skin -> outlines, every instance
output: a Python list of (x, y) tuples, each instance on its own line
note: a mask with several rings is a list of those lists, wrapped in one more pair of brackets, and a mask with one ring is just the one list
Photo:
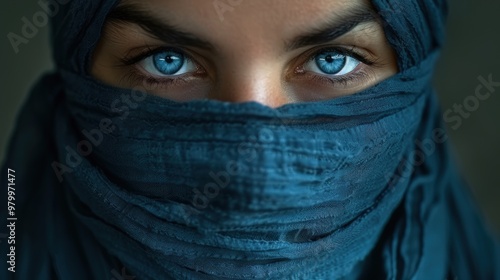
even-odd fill
[[(122, 0), (119, 7), (134, 5), (132, 9), (138, 9), (160, 22), (169, 24), (211, 44), (213, 48), (208, 50), (202, 46), (187, 46), (178, 42), (161, 40), (136, 23), (122, 20), (108, 19), (104, 27), (102, 35), (94, 53), (91, 74), (100, 81), (121, 88), (143, 87), (152, 94), (179, 101), (186, 101), (202, 99), (212, 99), (229, 102), (242, 102), (255, 101), (274, 108), (290, 103), (326, 100), (357, 93), (376, 84), (398, 72), (396, 56), (386, 39), (381, 23), (375, 20), (361, 23), (343, 35), (330, 41), (318, 44), (314, 43), (295, 49), (288, 49), (286, 43), (300, 36), (312, 33), (330, 21), (342, 22), (344, 17), (354, 8), (363, 6), (370, 7), (369, 2), (364, 0), (247, 0), (236, 1), (222, 0), (223, 6), (214, 7), (216, 1), (196, 0)], [(173, 47), (186, 53), (197, 67), (190, 72), (175, 76), (159, 76), (148, 71), (146, 59), (130, 64), (123, 60), (133, 58), (147, 51), (165, 47)], [(370, 60), (370, 63), (360, 62), (355, 69), (344, 75), (335, 76), (312, 70), (314, 53), (328, 47), (347, 49)], [(165, 82), (173, 78), (176, 82)]]

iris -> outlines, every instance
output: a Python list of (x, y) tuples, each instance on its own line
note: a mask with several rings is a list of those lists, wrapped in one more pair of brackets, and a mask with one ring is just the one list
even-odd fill
[(343, 70), (347, 63), (347, 57), (344, 55), (333, 52), (325, 52), (316, 56), (315, 60), (316, 64), (319, 69), (320, 70), (326, 74), (337, 74)]
[(180, 71), (185, 63), (185, 58), (183, 54), (175, 51), (163, 51), (158, 53), (153, 56), (153, 62), (156, 69), (161, 73), (167, 75), (173, 75)]

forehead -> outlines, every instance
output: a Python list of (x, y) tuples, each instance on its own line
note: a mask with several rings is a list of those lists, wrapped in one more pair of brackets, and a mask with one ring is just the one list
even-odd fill
[(144, 10), (158, 18), (167, 21), (173, 25), (205, 37), (224, 39), (228, 37), (249, 37), (255, 40), (260, 38), (272, 41), (273, 38), (289, 38), (308, 31), (334, 19), (342, 16), (357, 7), (370, 7), (368, 0), (181, 0), (122, 0), (121, 5), (131, 4)]

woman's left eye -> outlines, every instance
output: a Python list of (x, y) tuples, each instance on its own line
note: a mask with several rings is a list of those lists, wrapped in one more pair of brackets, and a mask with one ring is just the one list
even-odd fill
[(303, 69), (309, 71), (332, 76), (342, 76), (348, 74), (356, 69), (361, 62), (355, 58), (351, 56), (342, 53), (338, 51), (322, 51), (313, 56), (304, 66)]
[(173, 76), (177, 76), (191, 72), (196, 71), (197, 67), (195, 63), (180, 51), (172, 50), (163, 50), (155, 53), (147, 57), (140, 62), (140, 64), (147, 72), (156, 76), (164, 77)]

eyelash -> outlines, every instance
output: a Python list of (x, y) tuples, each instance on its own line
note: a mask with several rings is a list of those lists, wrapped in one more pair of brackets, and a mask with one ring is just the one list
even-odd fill
[[(184, 75), (179, 76), (156, 78), (152, 76), (147, 76), (141, 73), (135, 67), (128, 73), (123, 78), (123, 80), (126, 80), (135, 84), (140, 84), (144, 85), (148, 89), (154, 89), (159, 86), (166, 85), (166, 86), (177, 85), (186, 81)], [(190, 55), (183, 51), (177, 48), (169, 47), (160, 47), (154, 48), (147, 46), (145, 50), (138, 54), (130, 57), (126, 56), (121, 59), (121, 65), (128, 67), (135, 65), (147, 58), (163, 51), (169, 50), (173, 50), (177, 51), (181, 53), (188, 59), (194, 62), (195, 61)], [(196, 63), (198, 69), (199, 70), (198, 64)]]
[[(357, 70), (345, 75), (337, 76), (333, 76), (321, 75), (317, 73), (312, 73), (302, 69), (305, 63), (315, 59), (319, 54), (327, 52), (336, 52), (342, 55), (349, 56), (368, 66), (376, 66), (376, 61), (369, 58), (355, 51), (355, 47), (324, 47), (314, 51), (308, 55), (306, 60), (301, 63), (301, 66), (295, 68), (295, 74), (306, 75), (312, 80), (316, 82), (336, 85), (347, 86), (350, 82), (360, 81), (368, 77), (368, 73), (362, 70)], [(135, 68), (122, 78), (134, 83), (140, 83), (150, 88), (155, 88), (161, 86), (170, 86), (179, 85), (186, 82), (186, 75), (156, 78), (152, 76), (146, 76)], [(200, 68), (198, 63), (186, 52), (178, 48), (172, 47), (163, 47), (153, 48), (149, 47), (139, 54), (132, 57), (124, 57), (121, 60), (123, 66), (131, 66), (140, 62), (149, 57), (164, 51), (174, 50), (183, 54), (185, 58), (194, 62), (197, 66), (197, 71), (190, 76), (200, 76)]]
[(295, 71), (296, 74), (309, 75), (309, 78), (317, 82), (331, 84), (336, 85), (347, 86), (351, 82), (361, 81), (369, 76), (367, 72), (360, 70), (354, 71), (348, 74), (339, 76), (332, 76), (322, 75), (315, 73), (305, 72), (302, 68), (305, 63), (315, 59), (315, 57), (322, 53), (329, 52), (336, 52), (342, 55), (346, 56), (350, 56), (354, 58), (364, 64), (371, 66), (377, 66), (376, 61), (371, 59), (366, 56), (359, 53), (355, 51), (353, 46), (349, 48), (345, 47), (324, 47), (314, 51), (309, 55), (306, 61), (302, 63), (302, 66), (297, 67)]

